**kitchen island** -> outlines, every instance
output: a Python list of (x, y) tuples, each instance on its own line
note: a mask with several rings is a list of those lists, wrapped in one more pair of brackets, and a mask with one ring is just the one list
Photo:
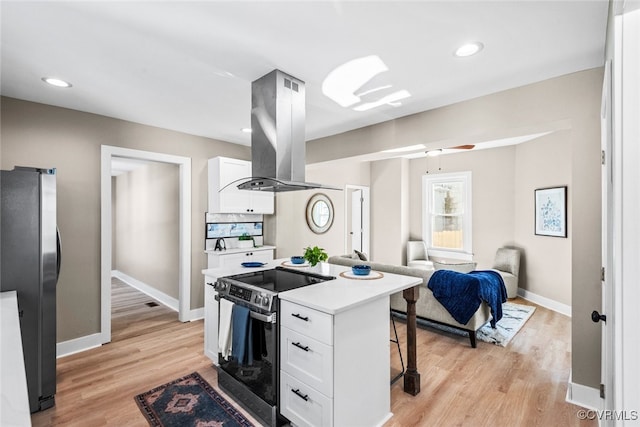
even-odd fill
[[(382, 425), (392, 416), (390, 409), (390, 392), (389, 295), (402, 291), (410, 307), (415, 304), (420, 278), (376, 272), (365, 278), (352, 278), (348, 267), (326, 264), (320, 273), (336, 279), (279, 293), (280, 309), (278, 314), (280, 333), (280, 412), (298, 425)], [(205, 346), (207, 355), (217, 362), (217, 310), (213, 286), (206, 286), (205, 305)], [(408, 367), (405, 379), (405, 391), (414, 395), (419, 392), (419, 374), (416, 369), (415, 344), (415, 310), (408, 310), (407, 335)], [(206, 283), (212, 285), (218, 277), (270, 269), (286, 264), (286, 258), (270, 262), (259, 268), (249, 269), (240, 266), (228, 268), (202, 270)], [(294, 270), (315, 272), (309, 267), (290, 267)]]

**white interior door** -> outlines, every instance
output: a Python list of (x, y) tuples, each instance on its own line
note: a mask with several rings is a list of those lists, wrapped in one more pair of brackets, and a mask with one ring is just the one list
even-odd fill
[(362, 228), (363, 222), (363, 201), (362, 190), (356, 190), (351, 193), (351, 244), (352, 250), (357, 250), (361, 252), (363, 251), (363, 232)]
[(607, 318), (607, 322), (602, 322), (601, 331), (601, 384), (605, 385), (600, 397), (604, 399), (604, 409), (613, 410), (613, 399), (609, 398), (613, 395), (613, 341), (614, 335), (611, 326), (614, 318), (613, 305), (614, 296), (612, 275), (613, 257), (612, 221), (613, 215), (613, 186), (612, 111), (612, 87), (611, 60), (606, 63), (603, 85), (601, 112), (601, 133), (602, 167), (601, 175), (602, 185), (602, 217), (601, 221), (602, 235), (602, 312)]
[(344, 216), (345, 232), (345, 242), (344, 240), (345, 253), (350, 253), (355, 249), (370, 255), (370, 191), (369, 187), (356, 185), (346, 185), (344, 193), (345, 217)]

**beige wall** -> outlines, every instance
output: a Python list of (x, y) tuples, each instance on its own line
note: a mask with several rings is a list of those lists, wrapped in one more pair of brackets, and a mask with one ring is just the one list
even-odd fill
[(175, 299), (179, 299), (179, 169), (177, 165), (154, 162), (121, 175), (115, 177), (115, 202), (112, 206), (114, 221), (112, 246), (116, 249), (112, 268), (140, 281)]
[(403, 264), (406, 260), (405, 248), (408, 237), (409, 223), (409, 177), (408, 173), (409, 167), (409, 160), (399, 158), (395, 159), (376, 161), (371, 163), (371, 228), (372, 232), (371, 249), (371, 258), (377, 262), (396, 264)]
[[(276, 246), (276, 257), (288, 257), (297, 254), (301, 255), (306, 246), (318, 246), (324, 248), (330, 256), (344, 254), (344, 240), (346, 235), (344, 193), (343, 191), (319, 189), (302, 191), (276, 193), (276, 215), (265, 215), (265, 242)], [(306, 181), (320, 183), (341, 188), (348, 184), (368, 186), (370, 177), (369, 164), (356, 161), (338, 161), (326, 164), (310, 165), (306, 167)], [(315, 234), (308, 228), (305, 217), (306, 205), (310, 197), (318, 192), (323, 193), (329, 197), (334, 207), (334, 222), (330, 229), (324, 234)]]
[[(571, 174), (572, 166), (571, 131), (561, 131), (520, 145), (515, 149), (515, 219), (514, 240), (517, 247), (523, 249), (523, 257), (521, 267), (521, 287), (540, 296), (571, 306), (572, 284), (571, 257), (573, 236), (571, 219), (572, 211), (572, 194), (574, 187)], [(568, 185), (568, 238), (563, 238), (534, 235), (534, 190), (540, 188), (555, 187)]]
[[(599, 111), (603, 69), (599, 68), (575, 73), (432, 110), (341, 134), (312, 141), (307, 144), (307, 163), (324, 162), (337, 158), (362, 156), (387, 149), (424, 143), (428, 148), (465, 144), (554, 130), (565, 130), (570, 150), (570, 156), (565, 166), (571, 170), (571, 204), (569, 222), (571, 238), (565, 241), (570, 245), (570, 273), (564, 275), (571, 281), (572, 331), (572, 381), (597, 389), (600, 382), (600, 326), (588, 321), (591, 310), (600, 307), (601, 293), (600, 285), (601, 245), (600, 228), (600, 132)], [(385, 197), (394, 195), (372, 194), (372, 198)], [(372, 239), (373, 246), (378, 231), (374, 229)], [(546, 169), (541, 169), (540, 175), (547, 173)], [(413, 225), (410, 233), (416, 233)], [(377, 178), (372, 174), (372, 182)]]
[(500, 148), (443, 155), (438, 158), (414, 159), (411, 163), (411, 239), (418, 240), (422, 239), (422, 177), (426, 172), (433, 173), (472, 172), (473, 204), (473, 254), (479, 268), (491, 268), (497, 247), (507, 246), (520, 248), (522, 252), (519, 287), (535, 294), (571, 307), (571, 249), (572, 235), (570, 231), (567, 239), (535, 236), (533, 232), (534, 216), (533, 197), (535, 188), (568, 185), (571, 191), (571, 132), (559, 131), (522, 144)]
[(411, 173), (410, 186), (411, 196), (410, 235), (412, 240), (422, 240), (422, 178), (428, 170), (430, 174), (472, 171), (472, 239), (474, 258), (480, 268), (490, 268), (497, 248), (507, 245), (513, 245), (514, 237), (513, 233), (515, 220), (514, 209), (514, 147), (508, 147), (442, 155), (436, 158), (428, 157), (411, 161)]
[(1, 141), (1, 169), (10, 169), (17, 165), (40, 167), (56, 167), (58, 171), (58, 219), (64, 247), (64, 258), (57, 290), (57, 341), (61, 342), (100, 332), (100, 148), (102, 144), (190, 157), (192, 161), (192, 173), (191, 298), (190, 305), (192, 309), (203, 307), (203, 282), (201, 270), (206, 267), (206, 258), (203, 252), (204, 238), (201, 225), (207, 208), (207, 159), (220, 155), (250, 160), (249, 148), (237, 145), (81, 112), (3, 97), (0, 101), (2, 114)]

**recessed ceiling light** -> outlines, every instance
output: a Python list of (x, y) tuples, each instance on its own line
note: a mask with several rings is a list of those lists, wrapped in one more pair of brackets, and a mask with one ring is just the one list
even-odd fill
[(54, 86), (64, 88), (68, 88), (73, 86), (70, 83), (60, 79), (52, 77), (43, 77), (42, 80), (48, 84)]
[(252, 133), (252, 129), (250, 128), (242, 128), (241, 131), (245, 133)]
[(455, 55), (459, 57), (466, 57), (471, 56), (477, 53), (483, 49), (483, 44), (479, 42), (471, 42), (465, 44), (461, 46), (455, 51)]

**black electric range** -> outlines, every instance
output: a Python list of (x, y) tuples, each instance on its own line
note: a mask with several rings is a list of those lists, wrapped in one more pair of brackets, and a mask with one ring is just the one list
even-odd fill
[[(230, 355), (219, 353), (218, 386), (255, 417), (264, 425), (271, 427), (287, 425), (289, 421), (279, 413), (279, 376), (280, 362), (279, 321), (278, 317), (279, 303), (278, 293), (335, 279), (331, 276), (325, 276), (278, 266), (272, 269), (256, 271), (218, 278), (214, 286), (221, 304), (225, 300), (234, 304), (233, 313), (236, 305), (248, 308), (250, 321), (247, 333), (251, 342), (251, 359)], [(234, 341), (237, 331), (233, 330)], [(232, 348), (236, 345), (233, 340)]]
[(274, 297), (279, 293), (294, 289), (335, 279), (333, 276), (325, 276), (308, 272), (285, 268), (279, 266), (272, 269), (250, 272), (218, 278), (215, 288), (221, 298), (227, 298), (262, 312), (273, 312), (277, 310)]

